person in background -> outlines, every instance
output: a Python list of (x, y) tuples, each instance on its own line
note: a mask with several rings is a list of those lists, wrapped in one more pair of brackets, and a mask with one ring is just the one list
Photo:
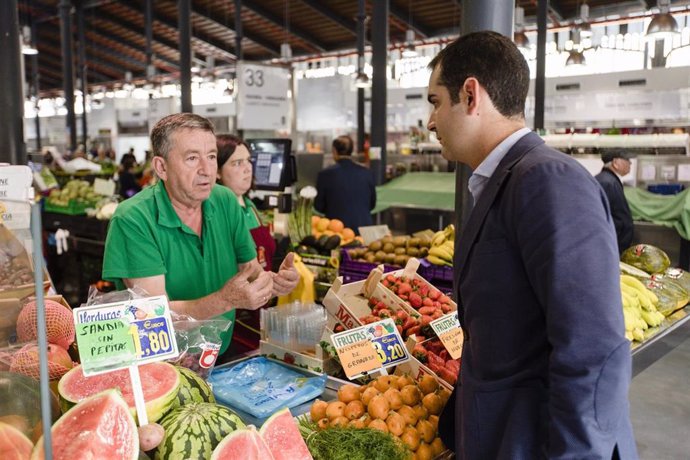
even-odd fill
[(460, 322), (464, 335), (461, 377), (438, 422), (443, 441), (455, 451), (457, 459), (634, 459), (638, 456), (629, 416), (628, 389), (631, 377), (630, 342), (625, 338), (615, 231), (606, 197), (595, 179), (576, 160), (545, 145), (542, 138), (525, 127), (524, 109), (530, 81), (528, 64), (511, 39), (492, 31), (465, 34), (447, 46), (431, 61), (428, 99), (432, 107), (427, 129), (436, 133), (445, 159), (463, 163), (473, 170), (468, 186), (475, 203), (456, 243), (454, 285)]
[(137, 178), (134, 171), (135, 163), (134, 157), (129, 155), (124, 155), (121, 161), (118, 175), (119, 195), (125, 199), (130, 198), (140, 191), (142, 189), (138, 182)]
[(223, 335), (222, 353), (227, 349), (232, 333), (236, 309), (257, 309), (272, 297), (289, 293), (297, 284), (300, 277), (288, 257), (277, 274), (264, 273), (256, 258), (256, 251), (236, 197), (229, 189), (215, 184), (217, 176), (217, 147), (212, 123), (207, 119), (191, 113), (180, 113), (165, 117), (157, 122), (150, 133), (153, 153), (152, 166), (160, 180), (155, 186), (149, 187), (119, 205), (109, 224), (103, 263), (103, 279), (115, 282), (117, 290), (138, 286), (151, 295), (168, 295), (172, 311), (201, 320), (220, 316), (232, 320), (231, 328)]
[(634, 225), (631, 212), (627, 201), (625, 197), (623, 185), (621, 178), (625, 176), (630, 172), (631, 164), (630, 155), (626, 152), (622, 150), (614, 150), (603, 153), (601, 157), (604, 164), (602, 171), (598, 174), (595, 177), (603, 189), (607, 197), (609, 204), (615, 227), (619, 254), (632, 245)]
[[(242, 216), (256, 246), (257, 259), (263, 270), (271, 272), (273, 259), (276, 250), (276, 244), (269, 227), (263, 223), (255, 205), (247, 195), (252, 186), (253, 180), (253, 174), (251, 158), (249, 147), (242, 139), (230, 134), (216, 135), (218, 151), (217, 160), (218, 165), (217, 182), (229, 188), (235, 195), (242, 210)], [(235, 331), (235, 340), (233, 340), (233, 352), (239, 342), (249, 349), (257, 349), (260, 339), (258, 311), (244, 310), (237, 315), (237, 323), (239, 327)]]
[(317, 177), (317, 194), (314, 204), (315, 209), (329, 218), (341, 220), (345, 226), (351, 228), (357, 233), (360, 226), (367, 226), (373, 224), (371, 213), (376, 204), (376, 192), (374, 179), (370, 170), (354, 162), (351, 157), (354, 145), (351, 136), (338, 136), (333, 142), (332, 151), (336, 164), (321, 171)]

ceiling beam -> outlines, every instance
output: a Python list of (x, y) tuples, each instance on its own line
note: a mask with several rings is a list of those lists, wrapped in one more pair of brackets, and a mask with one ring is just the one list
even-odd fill
[[(243, 27), (243, 37), (265, 49), (273, 55), (278, 56), (280, 55), (280, 48), (270, 41), (253, 33), (247, 31)], [(233, 28), (228, 22), (228, 18), (217, 15), (210, 12), (203, 13), (193, 7), (192, 8), (192, 16), (205, 20), (210, 21), (229, 30), (234, 34), (235, 32)], [(243, 1), (243, 7), (244, 5), (244, 0)]]
[(303, 3), (318, 13), (339, 25), (347, 31), (356, 36), (356, 23), (354, 19), (344, 17), (340, 15), (327, 6), (316, 0), (302, 0)]
[(410, 14), (406, 12), (392, 2), (390, 2), (389, 7), (391, 16), (405, 23), (408, 27), (412, 29), (419, 35), (423, 38), (427, 38), (433, 35), (432, 31), (427, 27), (414, 20), (414, 16), (410, 22)]
[[(58, 70), (51, 70), (54, 69), (61, 69), (62, 64), (61, 57), (61, 52), (57, 51), (56, 48), (42, 46), (39, 55), (41, 60), (50, 62), (50, 66), (40, 66), (41, 69), (40, 74), (47, 73), (57, 76), (59, 84), (59, 89), (62, 90), (62, 73)], [(111, 81), (114, 77), (103, 74), (91, 68), (87, 68), (88, 74), (96, 77), (102, 80)], [(89, 81), (93, 81), (90, 78)]]
[(317, 51), (322, 52), (326, 51), (326, 46), (314, 36), (299, 28), (291, 26), (286, 23), (286, 19), (276, 15), (253, 0), (242, 0), (242, 6), (249, 9), (266, 20), (281, 28), (286, 29), (286, 25), (289, 30), (289, 34), (305, 42)]
[[(200, 48), (206, 50), (205, 55), (213, 54), (216, 59), (220, 59), (232, 63), (236, 61), (235, 55), (228, 50), (229, 48), (226, 44), (198, 30), (195, 30), (192, 37), (192, 44), (195, 45), (195, 52), (199, 52)], [(154, 23), (158, 23), (174, 30), (174, 33), (179, 35), (177, 22), (163, 17), (159, 14), (154, 14)], [(143, 22), (143, 14), (141, 11), (141, 5), (131, 0), (120, 0), (117, 4), (133, 10), (140, 14)], [(143, 28), (139, 33), (143, 35)]]
[(554, 19), (555, 19), (559, 22), (563, 22), (566, 18), (563, 12), (562, 6), (559, 0), (548, 0), (548, 9)]

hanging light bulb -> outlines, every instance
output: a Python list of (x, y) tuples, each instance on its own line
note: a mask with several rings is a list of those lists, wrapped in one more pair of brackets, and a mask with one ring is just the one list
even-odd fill
[(32, 45), (31, 40), (31, 30), (29, 26), (24, 26), (22, 29), (22, 34), (21, 39), (22, 45), (21, 49), (23, 54), (28, 55), (34, 55), (38, 54), (37, 48)]
[(580, 17), (582, 21), (579, 26), (580, 34), (581, 39), (590, 39), (593, 35), (590, 22), (589, 24), (589, 7), (586, 3), (582, 3), (580, 10)]
[(415, 36), (415, 32), (411, 29), (407, 29), (406, 34), (406, 40), (405, 38), (406, 45), (402, 52), (402, 57), (407, 58), (416, 57), (418, 54), (414, 45)]
[(291, 46), (289, 43), (285, 42), (280, 44), (280, 50), (281, 58), (287, 60), (292, 58), (292, 51)]
[(659, 13), (655, 14), (650, 23), (647, 29), (646, 34), (647, 39), (652, 40), (672, 38), (680, 33), (676, 20), (669, 12), (669, 8), (670, 0), (658, 0)]

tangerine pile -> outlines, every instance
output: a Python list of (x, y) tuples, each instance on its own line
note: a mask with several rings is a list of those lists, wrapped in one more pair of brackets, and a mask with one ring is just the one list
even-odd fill
[(345, 245), (351, 243), (356, 238), (354, 230), (345, 226), (341, 220), (337, 219), (329, 219), (325, 217), (314, 216), (312, 218), (312, 234), (317, 238), (323, 235), (330, 236), (335, 235), (339, 235), (341, 239), (341, 245)]

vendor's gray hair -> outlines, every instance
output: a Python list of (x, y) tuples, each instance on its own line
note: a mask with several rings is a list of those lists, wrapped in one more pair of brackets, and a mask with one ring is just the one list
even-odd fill
[(207, 118), (191, 113), (179, 113), (167, 116), (158, 121), (153, 128), (150, 136), (151, 144), (154, 155), (162, 157), (166, 160), (172, 147), (171, 142), (171, 137), (176, 131), (184, 129), (196, 129), (210, 132), (215, 135), (213, 124)]

